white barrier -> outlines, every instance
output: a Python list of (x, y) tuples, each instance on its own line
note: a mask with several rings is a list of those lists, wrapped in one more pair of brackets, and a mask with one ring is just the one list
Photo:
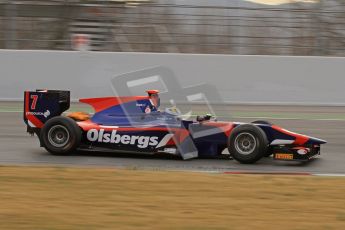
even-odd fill
[(157, 66), (169, 67), (175, 74), (183, 86), (193, 85), (201, 83), (207, 83), (215, 85), (218, 89), (225, 102), (234, 103), (292, 104), (339, 105), (345, 105), (345, 78), (344, 74), (345, 66), (345, 58), (329, 57), (298, 57), (210, 55), (136, 53), (117, 53), (62, 51), (23, 51), (1, 50), (0, 55), (0, 74), (1, 78), (0, 93), (0, 100), (22, 100), (23, 90), (40, 88), (61, 89), (67, 89), (72, 91), (72, 98), (108, 96), (114, 95), (110, 83), (110, 79), (119, 74)]

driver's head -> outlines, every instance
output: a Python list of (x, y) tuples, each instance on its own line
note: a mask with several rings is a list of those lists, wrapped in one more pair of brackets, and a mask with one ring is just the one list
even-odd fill
[(157, 90), (148, 90), (146, 91), (148, 94), (149, 98), (151, 101), (154, 107), (155, 106), (157, 108), (158, 108), (160, 104), (159, 91)]

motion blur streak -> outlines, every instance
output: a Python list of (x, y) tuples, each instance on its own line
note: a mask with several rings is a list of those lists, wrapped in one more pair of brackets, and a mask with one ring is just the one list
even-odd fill
[(105, 51), (150, 52), (185, 53), (204, 53), (227, 54), (262, 55), (345, 56), (344, 42), (345, 28), (345, 3), (341, 0), (306, 0), (302, 1), (294, 0), (253, 0), (249, 1), (239, 0), (224, 1), (220, 0), (204, 1), (188, 0), (180, 1), (176, 0), (114, 1), (79, 0), (71, 1), (64, 1), (60, 0), (50, 1), (37, 0), (33, 1), (14, 1), (0, 1), (0, 49), (17, 49), (82, 50)]
[(306, 3), (317, 3), (321, 1), (319, 0), (245, 0), (247, 1), (257, 3), (269, 5), (277, 5), (293, 3), (299, 3), (297, 2)]
[[(71, 156), (54, 156), (47, 153), (44, 149), (40, 148), (36, 137), (31, 137), (25, 133), (25, 126), (22, 121), (22, 113), (0, 112), (0, 146), (2, 153), (0, 156), (0, 163), (3, 165), (30, 165), (34, 164), (43, 165), (71, 165), (75, 166), (86, 165), (109, 167), (141, 168), (152, 169), (199, 171), (250, 171), (273, 172), (293, 172), (339, 174), (345, 173), (345, 164), (344, 151), (345, 145), (343, 139), (345, 135), (345, 120), (324, 121), (312, 120), (307, 120), (307, 115), (326, 114), (345, 114), (345, 107), (299, 107), (287, 106), (283, 107), (269, 106), (250, 106), (239, 106), (223, 107), (223, 109), (231, 109), (233, 113), (241, 112), (249, 115), (259, 111), (263, 112), (278, 113), (291, 113), (295, 114), (297, 110), (306, 117), (302, 120), (297, 119), (289, 120), (278, 120), (270, 119), (273, 123), (287, 127), (292, 131), (299, 131), (307, 134), (312, 134), (328, 141), (328, 144), (324, 145), (322, 156), (307, 164), (278, 162), (270, 158), (265, 158), (253, 165), (246, 165), (240, 164), (235, 161), (228, 160), (226, 156), (215, 159), (194, 159), (190, 161), (183, 161), (178, 158), (170, 156), (153, 156), (107, 153), (95, 153), (83, 152), (77, 153)], [(246, 122), (257, 120), (254, 115), (251, 119), (237, 119), (235, 120)], [(13, 103), (1, 103), (1, 107), (13, 106)], [(201, 106), (200, 110), (207, 108)]]

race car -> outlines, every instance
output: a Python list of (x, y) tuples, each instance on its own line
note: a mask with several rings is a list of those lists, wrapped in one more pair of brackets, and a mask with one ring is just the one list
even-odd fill
[(38, 136), (41, 146), (51, 153), (67, 155), (79, 150), (146, 153), (150, 154), (163, 153), (177, 155), (184, 159), (203, 157), (215, 157), (221, 154), (227, 147), (231, 158), (245, 164), (254, 163), (264, 157), (272, 155), (275, 160), (300, 161), (307, 161), (320, 153), (320, 145), (327, 143), (324, 140), (292, 132), (265, 121), (257, 121), (250, 123), (218, 121), (209, 115), (199, 116), (194, 119), (184, 119), (176, 108), (168, 108), (163, 111), (159, 111), (160, 101), (158, 90), (148, 90), (145, 96), (108, 97), (79, 99), (80, 102), (91, 105), (95, 113), (91, 115), (83, 112), (63, 113), (70, 108), (70, 92), (61, 90), (38, 90), (24, 92), (24, 120), (27, 126), (27, 131)]

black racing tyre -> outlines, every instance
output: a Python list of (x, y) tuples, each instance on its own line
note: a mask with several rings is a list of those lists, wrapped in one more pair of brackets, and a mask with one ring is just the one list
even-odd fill
[[(262, 120), (257, 120), (250, 123), (256, 124), (259, 124), (270, 125), (270, 126), (274, 124), (268, 121)], [(272, 148), (268, 148), (266, 154), (265, 152), (264, 157), (269, 157), (273, 154), (273, 150)]]
[(264, 120), (256, 120), (258, 121), (254, 121), (250, 123), (257, 124), (261, 124), (270, 125), (274, 125), (272, 123)]
[(43, 145), (47, 151), (53, 154), (62, 155), (66, 155), (74, 152), (79, 145), (81, 140), (81, 131), (79, 127), (74, 120), (68, 117), (58, 116), (47, 121), (43, 127), (41, 131), (40, 138)]
[(245, 164), (249, 164), (254, 163), (263, 157), (266, 153), (268, 147), (268, 143), (266, 135), (263, 130), (256, 126), (252, 124), (245, 124), (237, 127), (233, 130), (230, 136), (228, 145), (228, 149), (230, 154), (233, 158), (241, 163)]

